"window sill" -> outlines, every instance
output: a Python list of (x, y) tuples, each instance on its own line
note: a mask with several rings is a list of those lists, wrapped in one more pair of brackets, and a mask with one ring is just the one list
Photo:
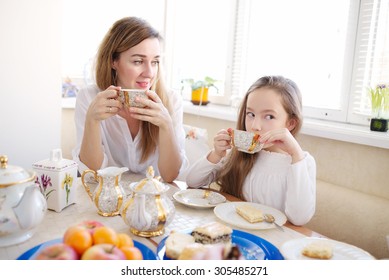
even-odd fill
[[(382, 148), (389, 149), (389, 132), (378, 132), (370, 131), (369, 127), (319, 120), (315, 119), (305, 118), (301, 132), (302, 134), (335, 140), (336, 140)], [(232, 107), (213, 104), (211, 103), (205, 106), (197, 106), (188, 101), (184, 101), (184, 113), (189, 114), (235, 122), (237, 118), (237, 113), (238, 109), (233, 109)]]

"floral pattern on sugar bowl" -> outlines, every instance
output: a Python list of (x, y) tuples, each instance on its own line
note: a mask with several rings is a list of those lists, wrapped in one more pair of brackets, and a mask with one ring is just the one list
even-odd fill
[(75, 191), (78, 165), (74, 161), (62, 158), (62, 153), (61, 149), (53, 149), (50, 154), (50, 158), (34, 163), (33, 168), (37, 174), (35, 182), (39, 187), (46, 199), (48, 208), (57, 212), (61, 212), (65, 208), (76, 202), (76, 196)]

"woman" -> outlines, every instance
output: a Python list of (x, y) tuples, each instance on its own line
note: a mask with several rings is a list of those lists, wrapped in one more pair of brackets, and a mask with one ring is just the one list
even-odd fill
[[(185, 133), (182, 125), (183, 117), (182, 99), (176, 93), (167, 91), (163, 82), (160, 64), (161, 57), (160, 34), (144, 20), (134, 17), (127, 17), (117, 21), (105, 36), (98, 50), (96, 64), (96, 85), (89, 86), (83, 89), (78, 93), (75, 111), (75, 115), (77, 135), (77, 145), (73, 152), (73, 159), (78, 162), (80, 172), (89, 169), (98, 170), (109, 166), (128, 167), (131, 173), (145, 173), (148, 166), (153, 166), (156, 175), (160, 175), (165, 182), (172, 182), (178, 175), (180, 171), (188, 165), (184, 149)], [(140, 99), (135, 101), (144, 104), (145, 108), (128, 107), (122, 104), (118, 98), (118, 91), (122, 88), (147, 90), (148, 99)]]
[(302, 125), (302, 103), (300, 91), (294, 82), (281, 76), (266, 76), (259, 79), (250, 87), (243, 100), (237, 122), (237, 129), (254, 132), (260, 135), (260, 142), (264, 144), (264, 149), (255, 154), (244, 153), (231, 146), (231, 138), (226, 129), (220, 130), (214, 138), (214, 149), (192, 166), (186, 179), (189, 187), (201, 187), (216, 181), (222, 191), (233, 195), (247, 201), (268, 205), (285, 213), (289, 221), (296, 225), (302, 225), (308, 222), (314, 214), (316, 202), (316, 164), (314, 158), (307, 152), (302, 150), (295, 137)]

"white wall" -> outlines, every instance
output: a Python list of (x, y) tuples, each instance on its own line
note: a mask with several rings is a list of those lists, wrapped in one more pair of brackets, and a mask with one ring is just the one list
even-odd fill
[(50, 150), (60, 147), (61, 105), (61, 0), (0, 0), (0, 135), (0, 154), (8, 154), (9, 164), (21, 166), (25, 168), (31, 168), (31, 164), (39, 160), (48, 158)]

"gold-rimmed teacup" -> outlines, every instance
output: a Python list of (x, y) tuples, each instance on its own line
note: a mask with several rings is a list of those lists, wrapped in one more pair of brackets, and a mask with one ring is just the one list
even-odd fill
[(263, 147), (264, 143), (260, 143), (260, 135), (256, 133), (241, 130), (233, 129), (228, 129), (228, 132), (231, 137), (231, 145), (236, 148), (240, 151), (247, 153), (253, 154), (260, 151)]
[(129, 107), (137, 107), (141, 108), (145, 107), (145, 105), (139, 102), (137, 102), (135, 101), (136, 97), (147, 99), (148, 99), (148, 96), (146, 94), (146, 90), (136, 89), (121, 89), (118, 94), (119, 96), (119, 98), (123, 104)]

